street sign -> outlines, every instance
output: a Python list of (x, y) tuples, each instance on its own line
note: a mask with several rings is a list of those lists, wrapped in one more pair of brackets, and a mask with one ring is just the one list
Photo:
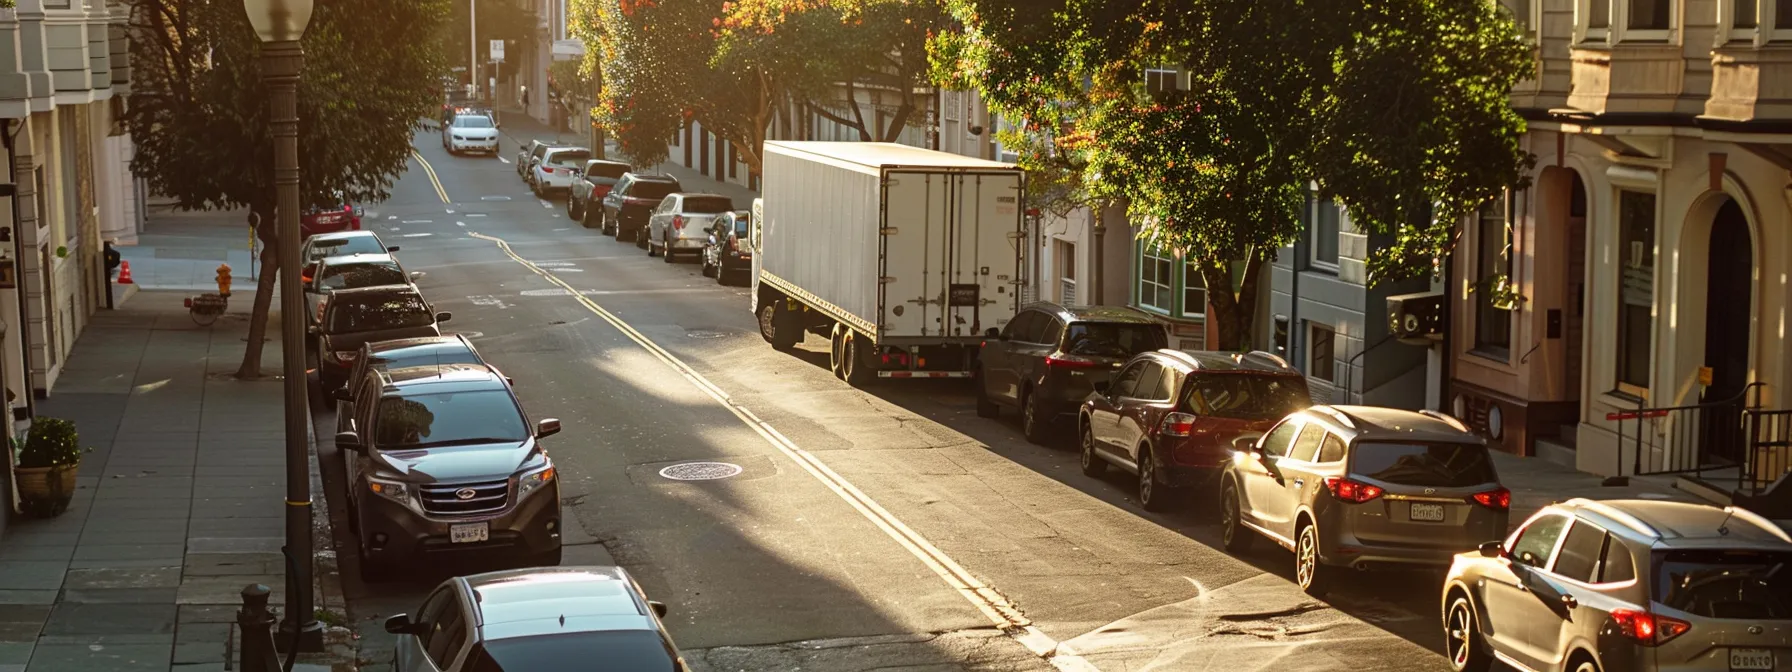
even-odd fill
[(490, 40), (490, 60), (496, 62), (502, 62), (504, 59), (504, 40)]

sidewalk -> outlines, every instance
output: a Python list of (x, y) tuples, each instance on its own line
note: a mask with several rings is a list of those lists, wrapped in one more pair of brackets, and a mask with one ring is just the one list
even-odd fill
[(1514, 530), (1533, 514), (1549, 504), (1579, 497), (1594, 499), (1650, 499), (1699, 503), (1709, 503), (1690, 493), (1635, 478), (1625, 487), (1602, 487), (1602, 477), (1542, 459), (1520, 457), (1492, 450), (1496, 470), (1502, 483), (1512, 491), (1510, 525)]
[[(115, 311), (100, 311), (79, 339), (50, 398), (39, 403), (38, 415), (73, 420), (89, 452), (80, 467), (79, 490), (69, 511), (58, 518), (16, 520), (0, 540), (0, 672), (206, 671), (232, 669), (226, 653), (241, 647), (233, 622), (243, 586), (259, 582), (273, 588), (275, 606), (283, 601), (284, 469), (282, 383), (276, 378), (244, 383), (231, 377), (240, 361), (252, 293), (236, 293), (229, 313), (208, 329), (192, 324), (181, 303), (184, 292), (141, 291)], [(327, 540), (318, 565), (318, 610), (339, 614), (345, 611)], [(264, 346), (266, 368), (279, 368), (280, 342), (273, 339)], [(339, 653), (295, 668), (317, 670), (343, 656)], [(328, 525), (319, 489), (318, 524)]]
[(130, 263), (133, 279), (143, 289), (180, 290), (193, 293), (216, 291), (215, 274), (220, 263), (230, 265), (236, 289), (254, 288), (253, 272), (258, 265), (251, 250), (251, 237), (246, 210), (214, 211), (178, 211), (165, 206), (150, 207), (144, 233), (140, 234), (136, 245), (117, 247), (122, 259)]
[[(585, 136), (569, 131), (557, 130), (526, 115), (520, 109), (506, 108), (500, 110), (501, 132), (510, 142), (510, 146), (501, 146), (499, 155), (507, 160), (514, 160), (515, 155), (530, 141), (538, 139), (569, 143), (582, 143), (586, 141)], [(676, 177), (685, 191), (718, 194), (730, 197), (736, 209), (748, 210), (759, 193), (741, 185), (719, 181), (705, 175), (694, 168), (687, 167), (675, 161), (668, 161), (652, 168), (657, 172)], [(608, 143), (605, 148), (606, 156), (623, 157), (624, 153), (613, 143)]]

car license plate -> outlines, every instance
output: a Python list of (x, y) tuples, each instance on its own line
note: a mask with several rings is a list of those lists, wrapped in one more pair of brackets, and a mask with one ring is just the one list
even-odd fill
[(489, 537), (489, 530), (488, 523), (482, 522), (478, 523), (451, 525), (450, 536), (452, 543), (470, 543), (487, 541)]
[(1731, 648), (1729, 652), (1730, 669), (1736, 671), (1770, 671), (1775, 669), (1775, 657), (1773, 651), (1769, 649), (1755, 649)]
[(1409, 518), (1414, 521), (1433, 522), (1441, 522), (1445, 520), (1445, 509), (1443, 504), (1419, 503), (1410, 503)]

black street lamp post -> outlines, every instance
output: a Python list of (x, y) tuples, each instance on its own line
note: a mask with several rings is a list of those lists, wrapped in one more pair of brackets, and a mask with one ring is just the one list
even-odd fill
[(309, 468), (307, 374), (305, 364), (305, 310), (299, 278), (300, 224), (297, 97), (296, 87), (304, 60), (300, 42), (312, 15), (312, 0), (243, 0), (246, 13), (260, 40), (263, 77), (268, 86), (275, 155), (275, 171), (283, 364), (285, 390), (286, 506), (286, 606), (278, 640), (300, 651), (322, 651), (324, 630), (315, 617), (313, 603), (312, 499)]

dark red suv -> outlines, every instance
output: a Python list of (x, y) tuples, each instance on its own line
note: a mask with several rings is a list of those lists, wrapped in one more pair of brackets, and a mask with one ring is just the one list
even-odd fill
[(1266, 432), (1288, 414), (1312, 405), (1304, 376), (1279, 357), (1265, 352), (1237, 353), (1164, 349), (1137, 355), (1107, 383), (1097, 383), (1095, 393), (1080, 407), (1079, 422), (1082, 472), (1097, 478), (1111, 465), (1137, 475), (1139, 504), (1148, 510), (1162, 510), (1173, 498), (1173, 490), (1202, 483), (1218, 473), (1230, 457), (1236, 437)]

